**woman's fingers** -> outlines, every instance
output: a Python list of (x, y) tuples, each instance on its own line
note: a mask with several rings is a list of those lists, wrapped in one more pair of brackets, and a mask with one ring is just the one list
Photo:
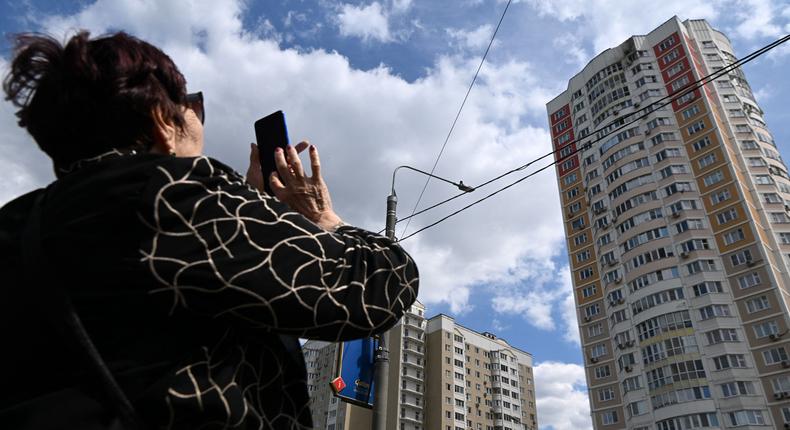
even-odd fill
[(304, 171), (297, 151), (292, 145), (288, 145), (285, 150), (287, 154), (288, 160), (287, 160), (290, 168), (296, 176), (300, 177), (304, 177)]
[(286, 160), (285, 150), (284, 152), (282, 148), (275, 148), (274, 155), (275, 166), (277, 171), (282, 178), (288, 178), (292, 176), (291, 169)]
[(250, 166), (260, 166), (259, 150), (257, 144), (252, 143), (250, 144), (251, 148), (249, 160), (250, 162)]
[(312, 179), (320, 179), (320, 160), (318, 152), (314, 145), (310, 145), (309, 155), (311, 164)]
[(301, 141), (303, 142), (299, 142), (295, 147), (295, 148), (298, 154), (302, 152), (310, 146), (309, 142), (305, 141)]

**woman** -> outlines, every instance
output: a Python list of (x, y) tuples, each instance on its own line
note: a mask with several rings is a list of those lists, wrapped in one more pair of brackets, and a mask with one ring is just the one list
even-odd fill
[[(306, 176), (296, 151), (307, 148), (306, 142), (275, 154), (279, 174), (268, 178), (277, 198), (263, 194), (263, 180), (254, 147), (246, 180), (222, 163), (203, 156), (202, 98), (187, 97), (184, 78), (168, 56), (152, 45), (123, 33), (92, 39), (82, 31), (64, 45), (42, 35), (19, 35), (11, 68), (3, 84), (8, 98), (19, 108), (18, 119), (53, 162), (58, 179), (46, 188), (25, 195), (0, 208), (0, 242), (2, 273), (11, 278), (3, 284), (2, 335), (14, 353), (2, 353), (0, 413), (3, 428), (85, 428), (100, 415), (105, 421), (150, 428), (312, 428), (304, 365), (296, 337), (340, 341), (370, 336), (392, 327), (417, 296), (418, 270), (408, 254), (388, 239), (341, 223), (321, 178), (318, 151), (309, 145), (312, 176)], [(60, 305), (72, 303), (77, 317), (74, 323), (58, 323)], [(80, 322), (91, 339), (80, 338)]]

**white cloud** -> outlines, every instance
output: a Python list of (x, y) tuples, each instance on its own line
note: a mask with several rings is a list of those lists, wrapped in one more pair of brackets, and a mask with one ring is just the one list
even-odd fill
[(552, 311), (562, 296), (562, 291), (555, 287), (556, 276), (562, 276), (555, 268), (551, 261), (538, 262), (534, 261), (527, 261), (517, 266), (509, 272), (507, 277), (503, 278), (501, 282), (491, 287), (493, 298), (491, 304), (492, 310), (498, 314), (510, 314), (521, 315), (525, 322), (544, 330), (554, 330), (556, 326), (552, 315)]
[(580, 345), (580, 335), (578, 325), (578, 317), (574, 295), (574, 290), (571, 277), (571, 272), (570, 267), (566, 266), (561, 269), (563, 281), (562, 282), (564, 295), (562, 299), (560, 312), (564, 327), (564, 331), (563, 336), (566, 341)]
[(390, 42), (392, 38), (389, 27), (389, 19), (381, 4), (376, 2), (366, 6), (356, 6), (348, 4), (343, 4), (337, 17), (341, 36), (350, 37), (358, 37), (365, 41), (375, 40), (381, 42)]
[(282, 43), (283, 39), (283, 35), (278, 32), (275, 27), (271, 22), (271, 21), (260, 16), (253, 32), (257, 37), (265, 39), (269, 39), (277, 41), (278, 43)]
[[(7, 102), (0, 102), (0, 172), (3, 172), (3, 179), (0, 183), (0, 205), (36, 188), (41, 187), (52, 180), (53, 175), (50, 161), (39, 150), (32, 138), (18, 127), (15, 115), (16, 109), (13, 105)], [(7, 72), (9, 65), (4, 59), (0, 57), (0, 72), (4, 77)]]
[(737, 18), (741, 21), (735, 26), (735, 35), (748, 40), (754, 39), (760, 37), (769, 37), (774, 38), (782, 35), (782, 27), (774, 22), (775, 17), (779, 14), (775, 3), (771, 0), (738, 0), (736, 3)]
[(542, 362), (534, 367), (535, 384), (537, 403), (538, 422), (542, 430), (589, 430), (593, 429), (590, 414), (590, 409), (585, 380), (584, 368), (576, 364), (555, 362)]
[(587, 53), (583, 47), (583, 39), (580, 37), (569, 33), (557, 37), (553, 42), (553, 46), (558, 49), (567, 54), (565, 61), (578, 67), (581, 69), (592, 57)]
[(484, 24), (473, 30), (454, 29), (448, 28), (446, 31), (447, 35), (460, 44), (464, 49), (481, 49), (486, 47), (490, 41), (494, 27), (488, 24)]
[(772, 97), (774, 90), (773, 86), (767, 83), (766, 85), (754, 91), (753, 94), (756, 100), (760, 103), (765, 103), (768, 99)]
[(593, 50), (596, 54), (620, 44), (633, 35), (647, 33), (674, 15), (680, 13), (685, 17), (697, 19), (715, 19), (724, 3), (731, 0), (714, 0), (703, 2), (690, 2), (683, 0), (666, 0), (659, 2), (651, 2), (648, 7), (644, 2), (612, 0), (524, 0), (544, 16), (549, 16), (562, 21), (574, 21), (580, 33), (592, 40)]
[[(87, 28), (98, 34), (111, 29), (124, 29), (163, 48), (173, 58), (187, 77), (189, 88), (203, 90), (207, 100), (206, 152), (243, 172), (246, 168), (248, 143), (254, 140), (252, 122), (277, 108), (286, 112), (292, 140), (311, 138), (321, 151), (324, 170), (338, 213), (351, 223), (377, 231), (383, 226), (384, 204), (394, 166), (407, 163), (429, 171), (480, 58), (442, 57), (421, 78), (408, 82), (383, 67), (365, 71), (353, 69), (346, 58), (334, 52), (283, 50), (277, 43), (241, 29), (242, 2), (225, 0), (209, 3), (180, 1), (147, 3), (100, 0), (73, 16), (46, 18), (44, 28), (61, 33), (66, 29)], [(453, 313), (470, 310), (469, 295), (477, 286), (494, 282), (511, 285), (525, 275), (527, 268), (543, 266), (562, 249), (563, 236), (556, 182), (552, 171), (545, 172), (403, 243), (405, 248), (418, 259), (422, 280), (420, 298), (427, 304), (448, 303)], [(531, 65), (516, 60), (503, 63), (487, 63), (435, 173), (474, 185), (550, 151), (550, 138), (547, 129), (525, 126), (520, 119), (529, 116), (545, 117), (545, 102), (554, 90), (533, 78)], [(32, 162), (17, 149), (31, 147), (29, 140), (16, 126), (8, 126), (2, 143), (2, 162), (25, 166), (30, 178), (51, 178), (48, 163)], [(425, 178), (405, 172), (398, 175), (399, 216), (406, 217), (414, 203)], [(502, 180), (416, 219), (410, 226), (411, 232), (506, 183)], [(423, 207), (458, 192), (442, 183), (432, 182), (424, 196)], [(28, 189), (29, 179), (24, 179), (4, 195), (18, 195)], [(2, 112), (4, 124), (12, 113)], [(518, 178), (529, 170), (507, 178)]]
[(413, 4), (413, 0), (392, 0), (392, 11), (396, 13), (403, 13), (407, 11), (411, 8)]
[(569, 266), (564, 266), (558, 269), (552, 261), (540, 261), (532, 260), (523, 262), (509, 271), (507, 276), (500, 278), (500, 282), (490, 286), (491, 308), (495, 315), (514, 315), (521, 316), (524, 322), (539, 329), (550, 331), (560, 330), (565, 341), (580, 345), (575, 305)]

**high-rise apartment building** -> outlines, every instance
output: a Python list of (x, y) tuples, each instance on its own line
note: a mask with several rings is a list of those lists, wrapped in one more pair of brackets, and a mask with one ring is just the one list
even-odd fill
[(441, 314), (429, 319), (427, 326), (426, 409), (425, 428), (443, 430), (537, 430), (537, 417), (531, 355), (510, 345), (505, 341), (488, 332), (480, 333), (457, 324), (451, 317)]
[[(684, 96), (684, 87), (736, 61), (730, 40), (703, 20), (681, 21), (674, 17), (645, 36), (635, 36), (597, 56), (569, 82), (567, 90), (547, 104), (560, 192), (594, 427), (601, 429), (790, 428), (790, 369), (788, 324), (790, 229), (790, 178), (743, 73), (739, 68)], [(650, 105), (667, 95), (678, 97), (663, 109)], [(634, 118), (649, 111), (649, 116), (632, 123)]]
[[(480, 333), (455, 323), (452, 318), (441, 314), (426, 320), (424, 306), (417, 301), (390, 333), (390, 370), (387, 419), (387, 428), (391, 430), (537, 430), (537, 416), (531, 355), (511, 346), (505, 341), (490, 333)], [(313, 418), (315, 428), (324, 430), (346, 430), (370, 427), (371, 411), (339, 401), (331, 393), (329, 386), (333, 372), (337, 345), (323, 342), (308, 341), (303, 347), (307, 368)]]

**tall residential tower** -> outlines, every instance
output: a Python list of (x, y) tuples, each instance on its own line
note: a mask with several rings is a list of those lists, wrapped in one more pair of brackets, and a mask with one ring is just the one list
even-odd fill
[[(417, 301), (390, 333), (390, 370), (387, 421), (387, 430), (537, 430), (537, 416), (531, 355), (510, 345), (504, 340), (490, 333), (479, 333), (456, 323), (452, 318), (441, 314), (426, 320), (424, 306)], [(307, 368), (314, 428), (324, 430), (350, 430), (370, 427), (371, 417), (370, 411), (338, 401), (331, 393), (329, 386), (337, 345), (318, 341), (308, 341), (303, 347)]]
[[(598, 55), (568, 83), (568, 89), (547, 104), (555, 156), (593, 420), (596, 429), (668, 430), (698, 428), (790, 428), (790, 371), (788, 323), (790, 228), (790, 177), (742, 71), (736, 69), (695, 91), (682, 95), (691, 83), (736, 61), (729, 39), (703, 20), (681, 21), (674, 17), (646, 35), (634, 37)], [(651, 104), (668, 95), (678, 98), (662, 109)], [(632, 122), (647, 111), (648, 117)]]

